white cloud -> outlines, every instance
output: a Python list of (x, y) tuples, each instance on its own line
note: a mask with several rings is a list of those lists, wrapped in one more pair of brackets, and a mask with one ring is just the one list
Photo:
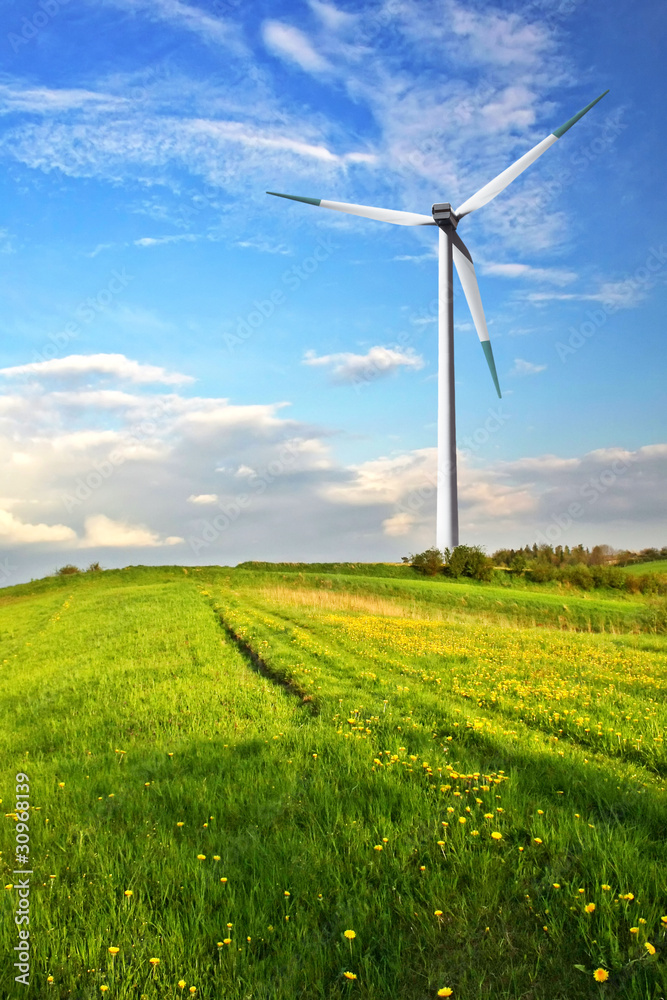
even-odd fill
[(322, 2), (322, 0), (308, 0), (308, 4), (327, 30), (335, 32), (350, 30), (355, 27), (358, 21), (358, 15), (349, 13), (341, 10), (330, 3)]
[(94, 107), (100, 111), (120, 109), (126, 103), (124, 99), (111, 95), (83, 89), (52, 89), (45, 87), (32, 88), (7, 84), (0, 84), (0, 114), (4, 114), (20, 112), (32, 114), (36, 113), (45, 115), (68, 110)]
[(510, 375), (515, 375), (522, 376), (536, 374), (546, 369), (547, 365), (537, 365), (523, 359), (517, 358), (514, 362), (514, 366), (510, 372)]
[(162, 540), (157, 533), (142, 526), (132, 526), (123, 522), (115, 521), (101, 514), (88, 517), (85, 522), (86, 534), (79, 544), (81, 548), (101, 547), (130, 548), (143, 548), (179, 544), (185, 541), (182, 537), (170, 536)]
[(339, 383), (351, 383), (368, 382), (396, 371), (402, 367), (417, 370), (424, 367), (425, 361), (411, 349), (404, 351), (374, 345), (365, 355), (346, 352), (317, 357), (313, 351), (308, 351), (302, 363), (311, 366), (323, 366), (331, 368), (333, 380)]
[(316, 51), (306, 34), (299, 29), (275, 20), (264, 21), (262, 28), (262, 35), (266, 47), (277, 56), (297, 65), (306, 72), (319, 74), (331, 69), (330, 63)]
[(0, 374), (9, 377), (32, 375), (39, 377), (64, 377), (97, 374), (110, 376), (138, 383), (160, 382), (166, 384), (176, 385), (195, 381), (193, 377), (176, 373), (170, 373), (161, 367), (139, 363), (120, 354), (98, 354), (94, 355), (70, 355), (63, 358), (0, 369)]
[[(223, 20), (212, 16), (198, 7), (187, 4), (179, 0), (102, 0), (105, 4), (134, 12), (139, 11), (152, 20), (168, 22), (179, 28), (184, 28), (198, 35), (206, 41), (222, 45), (238, 52), (243, 50), (236, 27), (228, 20)], [(100, 0), (91, 0), (98, 4)]]
[(526, 296), (526, 300), (533, 303), (539, 304), (556, 300), (561, 301), (585, 301), (598, 302), (610, 310), (615, 310), (621, 308), (634, 308), (643, 302), (652, 286), (650, 282), (643, 283), (631, 278), (618, 281), (601, 281), (597, 292), (587, 293), (572, 293), (540, 292), (530, 293)]
[(75, 532), (69, 527), (63, 524), (48, 525), (43, 523), (37, 524), (25, 523), (6, 510), (0, 508), (0, 540), (3, 544), (14, 545), (45, 543), (68, 542), (76, 538)]
[(162, 237), (145, 237), (134, 240), (134, 245), (142, 247), (146, 247), (167, 244), (184, 241), (194, 242), (199, 238), (193, 234), (178, 234), (176, 235), (169, 235)]
[(524, 278), (536, 281), (545, 281), (560, 285), (565, 285), (575, 280), (578, 275), (574, 272), (566, 269), (534, 267), (523, 263), (481, 263), (480, 268), (482, 273), (497, 276), (513, 279), (518, 278)]
[(215, 503), (219, 500), (217, 494), (202, 494), (198, 495), (191, 495), (188, 499), (189, 503), (206, 505)]
[(284, 255), (289, 255), (293, 252), (283, 243), (278, 244), (272, 241), (258, 237), (242, 241), (237, 241), (236, 245), (240, 247), (254, 249), (260, 252), (264, 253)]

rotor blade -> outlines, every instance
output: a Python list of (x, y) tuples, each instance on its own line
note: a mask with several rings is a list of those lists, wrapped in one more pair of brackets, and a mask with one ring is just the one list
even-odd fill
[(268, 194), (346, 213), (385, 222), (407, 226), (436, 225), (432, 216), (373, 207), (289, 195), (269, 191)]
[(471, 256), (456, 233), (452, 241), (453, 259), (471, 314), (478, 335), (485, 355), (496, 390), (499, 398), (502, 398), (494, 359), (474, 267)]
[(565, 123), (553, 132), (463, 203), (455, 211), (455, 215), (459, 218), (485, 205), (493, 199), (555, 142), (610, 91), (607, 90)]

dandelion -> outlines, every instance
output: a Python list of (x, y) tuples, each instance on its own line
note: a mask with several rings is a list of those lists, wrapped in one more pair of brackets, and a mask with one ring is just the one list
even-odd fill
[(439, 910), (435, 910), (434, 913), (434, 915), (439, 916), (441, 916), (443, 912), (444, 911)]
[(159, 964), (160, 960), (159, 958), (150, 958), (149, 960), (150, 964), (152, 964), (154, 968)]
[(100, 990), (103, 994), (104, 993), (110, 988), (106, 985), (102, 985), (100, 986)]
[(113, 956), (117, 954), (120, 950), (119, 947), (114, 946), (110, 946), (108, 949), (109, 953)]
[(667, 925), (667, 915), (663, 915), (660, 919), (663, 924)]
[(288, 897), (292, 894), (289, 891), (285, 890), (284, 892), (284, 896), (287, 897)]
[(639, 928), (637, 927), (631, 927), (628, 931), (632, 934), (638, 934), (639, 930)]
[(247, 938), (247, 942), (250, 943), (252, 939), (251, 938), (249, 935)]
[(384, 837), (386, 838), (382, 838), (383, 843), (388, 843), (388, 838)]
[(343, 973), (344, 977), (348, 979), (349, 980), (353, 980), (357, 978), (356, 974), (347, 971)]
[(453, 994), (453, 990), (448, 987), (444, 987), (439, 989), (437, 993), (437, 997), (449, 997)]
[(421, 867), (420, 865), (420, 871), (424, 871), (426, 870), (426, 866), (422, 865)]
[(54, 977), (50, 975), (49, 975), (46, 980), (49, 984), (54, 982)]
[(124, 891), (124, 895), (127, 897), (129, 897), (133, 895), (133, 890), (132, 890), (129, 889)]
[(474, 837), (479, 836), (479, 831), (475, 830), (472, 830), (470, 835)]
[(379, 844), (381, 845), (376, 845), (374, 846), (374, 850), (378, 851), (382, 851), (383, 849), (383, 845)]
[(234, 926), (233, 925), (232, 923), (227, 923), (227, 928), (230, 929)]
[(499, 831), (494, 831), (491, 833), (491, 837), (496, 840), (498, 840), (502, 839), (502, 835)]
[(594, 979), (598, 982), (605, 982), (609, 978), (609, 974), (606, 970), (602, 968), (597, 968), (593, 973)]
[(197, 857), (197, 859), (201, 860), (205, 860), (206, 856), (202, 854), (198, 854)]
[(65, 783), (63, 782), (59, 782), (58, 785), (58, 787), (63, 788), (65, 787)]
[(231, 938), (225, 938), (223, 942), (226, 945), (230, 945), (231, 943)]
[(221, 860), (221, 857), (219, 856), (213, 856), (213, 860), (217, 861)]
[(344, 936), (349, 940), (353, 940), (356, 936), (356, 932), (353, 930), (344, 930)]
[(647, 921), (643, 918), (639, 918), (639, 923), (642, 924), (646, 924)]
[(492, 819), (494, 814), (489, 812), (484, 814), (484, 818), (487, 819)]
[(225, 883), (229, 880), (225, 877), (221, 877), (220, 881), (222, 882), (220, 883)]
[(459, 817), (459, 820), (458, 820), (460, 824), (465, 824), (467, 821), (466, 817)]
[(537, 837), (536, 837), (534, 838), (533, 838), (535, 843), (540, 844), (543, 842), (541, 838)]
[(562, 886), (558, 883), (554, 883), (552, 884), (554, 888), (558, 889)]
[(176, 824), (177, 827), (181, 827), (184, 826), (184, 822), (182, 821), (177, 821)]
[(196, 993), (197, 989), (195, 986), (191, 986), (189, 990), (190, 993), (192, 994)]
[(178, 986), (182, 991), (186, 985), (186, 981), (182, 979), (178, 981)]
[(649, 953), (650, 955), (654, 955), (656, 951), (655, 947), (649, 942), (647, 940), (644, 944), (644, 946)]
[(607, 884), (602, 884), (601, 886), (602, 890), (607, 891), (611, 890), (611, 886)]
[(587, 913), (591, 914), (595, 911), (596, 905), (596, 904), (591, 902), (591, 903), (586, 904), (584, 908)]

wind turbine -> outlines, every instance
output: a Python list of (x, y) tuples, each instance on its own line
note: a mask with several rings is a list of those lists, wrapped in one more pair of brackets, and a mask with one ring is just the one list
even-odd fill
[(436, 547), (441, 550), (454, 548), (459, 542), (457, 492), (453, 317), (453, 263), (456, 268), (490, 371), (499, 399), (501, 392), (472, 258), (457, 232), (458, 223), (465, 216), (489, 203), (607, 94), (607, 90), (521, 157), (454, 210), (449, 203), (433, 204), (431, 216), (408, 212), (270, 192), (268, 194), (371, 219), (406, 226), (435, 226), (439, 228), (438, 441), (436, 527)]

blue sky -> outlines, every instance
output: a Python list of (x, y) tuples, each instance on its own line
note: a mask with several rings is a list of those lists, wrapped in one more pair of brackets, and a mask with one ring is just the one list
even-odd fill
[(463, 297), (455, 279), (457, 414), (461, 540), (493, 548), (547, 539), (560, 544), (664, 545), (666, 210), (661, 192), (665, 151), (663, 64), (666, 22), (660, 0), (613, 7), (596, 0), (506, 4), (396, 0), (363, 3), (148, 0), (16, 0), (3, 4), (0, 87), (0, 296), (1, 302), (0, 446), (5, 479), (0, 494), (0, 571), (8, 584), (52, 571), (58, 564), (236, 563), (243, 559), (397, 559), (433, 544), (437, 385), (437, 235), (434, 230), (397, 227), (269, 197), (266, 190), (429, 213), (434, 201), (458, 204), (609, 87), (608, 95), (493, 202), (461, 221), (459, 231), (473, 255), (504, 396), (498, 401)]

